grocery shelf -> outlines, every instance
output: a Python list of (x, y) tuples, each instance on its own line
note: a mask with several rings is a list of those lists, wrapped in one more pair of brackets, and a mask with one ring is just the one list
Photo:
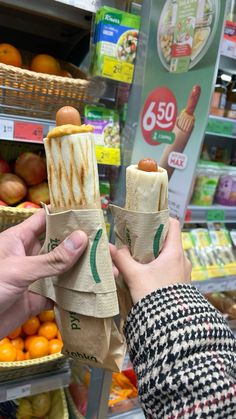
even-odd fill
[(204, 206), (189, 205), (186, 212), (185, 221), (187, 223), (203, 223), (214, 222), (235, 223), (236, 221), (236, 206), (224, 206), (220, 205)]
[[(232, 139), (236, 139), (236, 119), (232, 119), (224, 117), (220, 117), (211, 115), (209, 115), (208, 124), (206, 129), (206, 133), (207, 135), (211, 135)], [(235, 63), (236, 65), (236, 60)]]
[(2, 402), (26, 396), (33, 395), (43, 392), (45, 392), (68, 386), (71, 380), (71, 374), (68, 362), (64, 364), (62, 368), (55, 370), (49, 371), (45, 373), (41, 374), (35, 374), (31, 376), (24, 377), (24, 379), (20, 379), (0, 382), (0, 402)]
[(199, 281), (192, 281), (192, 285), (193, 285), (197, 288), (204, 294), (206, 293), (219, 292), (236, 289), (236, 276), (227, 276), (225, 277), (213, 278), (205, 280)]

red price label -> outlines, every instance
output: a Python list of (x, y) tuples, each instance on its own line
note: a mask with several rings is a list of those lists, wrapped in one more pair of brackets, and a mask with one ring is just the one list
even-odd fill
[(157, 145), (161, 142), (155, 141), (156, 134), (162, 131), (172, 131), (175, 124), (176, 119), (177, 115), (177, 106), (176, 99), (174, 95), (171, 90), (166, 87), (158, 87), (151, 92), (147, 98), (144, 105), (142, 113), (141, 124), (142, 133), (145, 140), (148, 144), (153, 145)]
[(43, 140), (43, 126), (39, 124), (30, 123), (26, 122), (17, 122), (17, 120), (14, 124), (14, 138), (16, 139), (20, 139), (29, 141), (42, 142)]

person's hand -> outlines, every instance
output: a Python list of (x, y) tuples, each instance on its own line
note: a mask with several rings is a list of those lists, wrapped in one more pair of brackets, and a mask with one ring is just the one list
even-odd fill
[(48, 299), (35, 293), (28, 291), (28, 287), (35, 281), (39, 279), (61, 274), (70, 269), (83, 253), (87, 245), (87, 235), (81, 231), (75, 231), (63, 242), (50, 253), (42, 255), (38, 255), (41, 248), (39, 237), (45, 230), (45, 210), (41, 210), (22, 223), (5, 231), (0, 234), (0, 260), (1, 264), (0, 283), (0, 316), (1, 320), (0, 331), (0, 339), (5, 336), (25, 321), (31, 316), (38, 314), (39, 312), (53, 307), (53, 303)]
[(166, 287), (169, 285), (181, 283), (189, 283), (191, 280), (191, 264), (185, 255), (182, 247), (180, 223), (174, 219), (170, 219), (169, 231), (161, 253), (155, 260), (147, 264), (142, 264), (135, 261), (131, 256), (127, 247), (124, 247), (119, 250), (114, 246), (110, 247), (112, 259), (114, 264), (122, 275), (129, 289), (134, 304), (147, 295), (160, 288)]

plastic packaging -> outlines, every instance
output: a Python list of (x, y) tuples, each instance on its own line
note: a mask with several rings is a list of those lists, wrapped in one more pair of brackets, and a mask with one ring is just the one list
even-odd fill
[(192, 197), (191, 204), (195, 205), (204, 206), (208, 206), (212, 205), (221, 172), (219, 166), (209, 163), (205, 165), (203, 164), (198, 166), (196, 174), (196, 178)]
[(120, 133), (119, 114), (115, 110), (111, 110), (104, 107), (98, 106), (87, 105), (85, 108), (85, 124), (91, 124), (94, 128), (94, 137), (96, 145), (99, 145), (111, 148), (120, 148)]
[(226, 169), (224, 174), (221, 174), (216, 194), (215, 201), (217, 203), (222, 205), (231, 206), (235, 206), (236, 204), (236, 168), (234, 169), (230, 167), (229, 167), (227, 171)]

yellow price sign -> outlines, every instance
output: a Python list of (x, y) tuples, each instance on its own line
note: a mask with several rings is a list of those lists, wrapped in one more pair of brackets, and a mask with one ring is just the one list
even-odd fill
[(107, 148), (103, 146), (95, 146), (97, 162), (100, 164), (109, 165), (119, 166), (121, 164), (120, 157), (120, 149), (118, 148)]
[(123, 62), (118, 61), (117, 59), (108, 57), (104, 57), (104, 61), (103, 66), (102, 75), (109, 78), (123, 82), (130, 83), (132, 82), (133, 75), (134, 69), (134, 65), (129, 63)]

